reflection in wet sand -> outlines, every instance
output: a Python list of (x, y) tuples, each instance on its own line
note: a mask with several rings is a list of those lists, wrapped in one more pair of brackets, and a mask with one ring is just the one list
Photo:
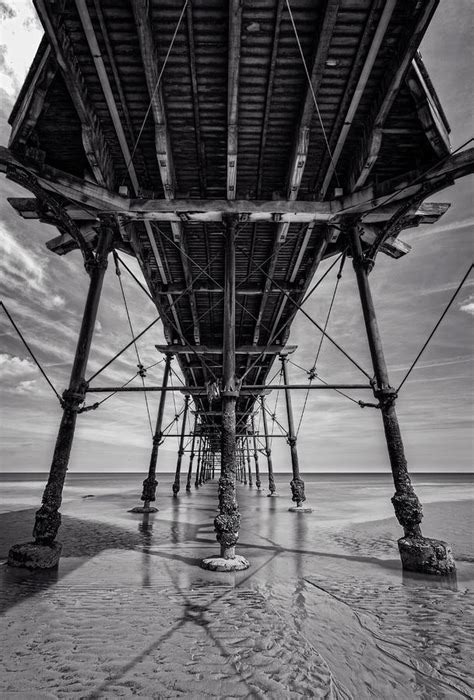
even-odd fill
[[(34, 573), (0, 567), (2, 580), (4, 671), (0, 676), (0, 692), (29, 697), (51, 696), (63, 698), (106, 697), (287, 697), (418, 698), (473, 697), (469, 660), (471, 654), (474, 567), (467, 533), (473, 509), (465, 499), (466, 484), (449, 485), (450, 501), (426, 506), (426, 529), (434, 536), (446, 536), (461, 554), (457, 580), (402, 574), (396, 552), (397, 523), (384, 518), (386, 483), (332, 483), (307, 480), (307, 493), (315, 509), (312, 514), (287, 512), (288, 482), (283, 475), (278, 485), (280, 498), (265, 499), (255, 490), (238, 487), (242, 522), (238, 550), (252, 562), (250, 570), (232, 574), (204, 572), (198, 562), (216, 548), (213, 521), (216, 505), (216, 482), (210, 482), (194, 493), (171, 497), (171, 480), (162, 479), (159, 513), (136, 515), (125, 512), (136, 498), (135, 489), (114, 479), (114, 494), (102, 491), (93, 499), (82, 499), (83, 491), (71, 488), (63, 508), (63, 558), (57, 571)], [(35, 509), (31, 508), (1, 515), (0, 545), (3, 556), (12, 541), (28, 540)], [(355, 501), (355, 525), (346, 516)], [(94, 493), (91, 484), (83, 484), (88, 493)]]

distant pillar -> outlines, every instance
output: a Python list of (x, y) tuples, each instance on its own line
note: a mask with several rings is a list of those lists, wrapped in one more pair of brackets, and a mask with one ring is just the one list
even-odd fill
[(262, 415), (265, 438), (265, 454), (267, 458), (268, 474), (269, 494), (266, 494), (270, 497), (277, 496), (276, 491), (273, 469), (272, 454), (268, 430), (268, 424), (264, 398), (265, 397), (261, 396), (261, 401)]
[(247, 486), (248, 480), (247, 480), (246, 457), (246, 453), (245, 438), (241, 438), (241, 444), (239, 452), (239, 456), (241, 475), (241, 480), (243, 480), (243, 484)]
[(160, 394), (160, 398), (155, 430), (153, 437), (153, 442), (149, 465), (148, 476), (143, 482), (143, 488), (141, 498), (144, 502), (143, 506), (138, 506), (133, 508), (128, 512), (143, 513), (157, 512), (157, 508), (150, 505), (150, 503), (155, 501), (156, 497), (156, 488), (158, 484), (156, 477), (156, 471), (158, 452), (163, 436), (162, 433), (162, 427), (166, 398), (166, 389), (168, 384), (171, 366), (172, 354), (167, 353), (166, 356), (164, 372), (162, 382), (162, 390)]
[(253, 485), (253, 477), (251, 469), (250, 445), (250, 437), (247, 433), (247, 435), (245, 439), (246, 450), (246, 454), (248, 473), (248, 482), (250, 487), (254, 486)]
[(288, 442), (290, 449), (293, 479), (290, 483), (292, 494), (292, 499), (297, 505), (289, 508), (289, 512), (312, 512), (311, 508), (304, 507), (302, 504), (306, 500), (305, 493), (304, 482), (301, 478), (299, 470), (299, 462), (297, 448), (297, 440), (294, 426), (292, 406), (290, 389), (288, 387), (288, 381), (287, 364), (288, 360), (287, 356), (283, 355), (279, 357), (282, 364), (283, 377), (285, 386), (285, 395), (287, 412), (288, 428)]
[(224, 314), (223, 323), (223, 366), (222, 389), (221, 446), (221, 472), (219, 482), (219, 513), (214, 521), (217, 539), (221, 548), (220, 556), (206, 559), (202, 562), (203, 568), (220, 571), (239, 570), (248, 568), (248, 561), (235, 553), (235, 546), (237, 542), (240, 525), (240, 517), (236, 497), (236, 404), (238, 394), (235, 373), (235, 233), (237, 218), (225, 218)]
[(198, 488), (200, 482), (199, 482), (201, 466), (202, 456), (202, 443), (203, 439), (201, 433), (198, 438), (198, 454), (196, 467), (195, 488)]
[(86, 268), (90, 278), (89, 287), (68, 388), (62, 395), (63, 413), (58, 433), (47, 484), (43, 493), (42, 504), (36, 515), (33, 533), (35, 541), (23, 544), (15, 545), (9, 550), (8, 565), (33, 569), (40, 568), (52, 568), (58, 564), (61, 552), (61, 544), (55, 541), (61, 522), (60, 508), (62, 500), (62, 494), (74, 436), (77, 415), (86, 396), (87, 385), (85, 377), (92, 339), (108, 256), (113, 246), (114, 222), (107, 217), (103, 217), (99, 227), (99, 239), (94, 259), (86, 264)]
[(257, 444), (255, 429), (255, 423), (254, 416), (252, 413), (251, 422), (252, 431), (253, 447), (253, 454), (255, 466), (255, 481), (257, 489), (260, 489), (261, 485), (261, 481), (259, 468), (259, 464)]
[(175, 497), (178, 495), (180, 488), (180, 478), (181, 470), (182, 458), (184, 454), (184, 443), (186, 431), (186, 425), (189, 406), (190, 396), (186, 394), (182, 422), (180, 439), (179, 446), (177, 463), (175, 475), (175, 479), (172, 488), (173, 494)]
[(195, 448), (197, 425), (197, 411), (196, 413), (194, 423), (192, 439), (189, 465), (188, 469), (186, 487), (186, 491), (191, 491), (191, 487), (192, 473), (193, 463), (195, 456)]
[(392, 501), (396, 516), (404, 530), (404, 537), (397, 541), (404, 570), (447, 575), (455, 571), (455, 564), (450, 547), (444, 542), (423, 537), (421, 531), (422, 507), (416, 495), (408, 473), (403, 443), (395, 407), (396, 393), (389, 383), (388, 373), (368, 278), (368, 271), (373, 262), (364, 257), (359, 230), (354, 226), (349, 228), (349, 235), (353, 260), (364, 318), (370, 352), (375, 376), (374, 393), (379, 402), (395, 488), (395, 493)]

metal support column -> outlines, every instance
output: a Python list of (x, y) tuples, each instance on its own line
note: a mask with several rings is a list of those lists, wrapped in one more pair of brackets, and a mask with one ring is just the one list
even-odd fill
[(268, 472), (269, 493), (266, 495), (270, 497), (277, 496), (276, 491), (273, 469), (272, 454), (270, 443), (268, 428), (268, 424), (266, 411), (265, 404), (265, 400), (263, 396), (261, 396), (261, 402), (262, 416), (265, 438), (265, 454), (267, 458)]
[(284, 355), (279, 357), (282, 364), (282, 369), (285, 388), (285, 394), (288, 425), (288, 436), (287, 441), (290, 447), (293, 479), (290, 483), (292, 494), (292, 499), (297, 505), (289, 508), (289, 512), (312, 512), (311, 508), (304, 507), (302, 504), (306, 500), (304, 482), (301, 478), (299, 470), (299, 462), (297, 448), (297, 440), (294, 425), (291, 397), (291, 393), (288, 387), (287, 365), (288, 357)]
[(374, 385), (374, 395), (378, 400), (382, 418), (395, 489), (395, 493), (392, 500), (396, 516), (404, 530), (404, 536), (398, 542), (403, 569), (425, 573), (450, 574), (456, 569), (450, 547), (446, 543), (423, 537), (421, 531), (422, 507), (415, 493), (407, 468), (407, 462), (395, 407), (396, 394), (390, 383), (368, 278), (368, 272), (374, 262), (364, 257), (359, 229), (352, 225), (349, 229), (349, 236), (353, 260), (375, 378)]
[(236, 405), (238, 393), (236, 384), (235, 367), (235, 259), (236, 252), (235, 237), (237, 220), (234, 216), (224, 219), (225, 235), (225, 256), (223, 346), (222, 407), (221, 444), (221, 473), (219, 481), (219, 513), (214, 521), (217, 539), (221, 548), (220, 557), (213, 557), (203, 560), (202, 567), (214, 570), (240, 570), (248, 568), (249, 564), (243, 557), (236, 555), (235, 551), (240, 525), (240, 517), (236, 497)]
[(255, 467), (255, 481), (257, 489), (260, 489), (261, 485), (261, 480), (260, 475), (258, 454), (257, 443), (255, 429), (255, 423), (254, 416), (252, 413), (251, 422), (253, 441), (253, 452)]
[(246, 453), (247, 464), (248, 474), (248, 483), (251, 488), (253, 485), (253, 477), (251, 469), (250, 445), (250, 437), (247, 433), (246, 439), (245, 437)]
[(191, 487), (192, 473), (193, 463), (195, 456), (195, 448), (197, 425), (197, 412), (195, 416), (192, 438), (191, 449), (187, 478), (186, 487), (186, 491), (191, 491)]
[(198, 451), (196, 468), (195, 487), (196, 488), (198, 488), (200, 484), (200, 480), (199, 482), (200, 477), (202, 458), (202, 445), (203, 439), (201, 433), (198, 437), (199, 442), (198, 443)]
[(61, 544), (55, 541), (61, 522), (60, 508), (62, 500), (62, 494), (74, 436), (77, 416), (85, 399), (87, 386), (85, 376), (107, 262), (108, 255), (113, 248), (114, 222), (112, 218), (102, 217), (99, 228), (99, 240), (94, 257), (86, 263), (86, 268), (90, 278), (89, 287), (68, 388), (62, 395), (63, 413), (57, 437), (48, 480), (42, 499), (42, 504), (36, 514), (33, 536), (35, 541), (24, 544), (14, 545), (9, 552), (8, 563), (13, 566), (31, 568), (51, 568), (57, 565), (61, 554)]
[[(162, 432), (163, 419), (167, 392), (161, 391), (158, 411), (149, 465), (148, 476), (143, 482), (143, 488), (141, 498), (144, 502), (143, 506), (138, 506), (133, 508), (128, 512), (143, 513), (157, 512), (157, 508), (149, 505), (156, 499), (156, 490), (158, 483), (156, 479), (156, 471), (158, 452), (163, 437)], [(169, 379), (171, 366), (171, 362), (173, 355), (167, 352), (162, 383), (163, 390), (167, 388)]]
[(184, 442), (186, 430), (186, 424), (189, 407), (190, 396), (186, 394), (185, 400), (180, 439), (179, 445), (177, 465), (176, 468), (175, 479), (172, 488), (173, 494), (175, 497), (178, 495), (180, 488), (180, 478), (181, 470), (182, 458), (184, 454)]

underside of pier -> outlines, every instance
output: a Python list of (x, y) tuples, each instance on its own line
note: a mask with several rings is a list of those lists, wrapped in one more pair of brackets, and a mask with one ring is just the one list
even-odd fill
[[(268, 374), (278, 357), (284, 367), (293, 348), (286, 345), (293, 319), (308, 292), (321, 260), (350, 256), (355, 267), (374, 372), (366, 376), (381, 411), (395, 486), (394, 506), (405, 535), (399, 544), (404, 566), (442, 574), (454, 569), (448, 546), (420, 536), (421, 507), (409, 480), (395, 409), (396, 395), (389, 383), (367, 277), (379, 252), (396, 259), (410, 251), (398, 236), (403, 229), (437, 221), (450, 205), (423, 201), (474, 169), (472, 150), (451, 154), (447, 121), (417, 49), (436, 8), (437, 0), (130, 0), (34, 0), (45, 34), (10, 119), (12, 130), (8, 148), (0, 149), (0, 168), (33, 195), (9, 200), (21, 216), (47, 222), (59, 230), (47, 247), (60, 256), (80, 248), (91, 282), (70, 385), (63, 397), (64, 412), (49, 481), (35, 527), (35, 544), (12, 552), (10, 564), (37, 566), (46, 561), (31, 548), (48, 548), (50, 566), (59, 557), (55, 540), (60, 518), (58, 510), (76, 418), (91, 386), (86, 381), (87, 358), (108, 254), (116, 250), (136, 258), (162, 322), (167, 345), (157, 347), (168, 358), (175, 355), (186, 383), (186, 405), (195, 415), (192, 459), (197, 456), (196, 485), (213, 476), (219, 454), (219, 513), (215, 523), (221, 554), (205, 566), (228, 569), (248, 565), (235, 552), (239, 526), (234, 474), (246, 474), (246, 450), (257, 456), (252, 416), (264, 403)], [(290, 386), (284, 373), (293, 477), (291, 484), (295, 511), (306, 510), (291, 410)], [(149, 473), (141, 496), (147, 510), (155, 499), (157, 454), (161, 436), (160, 407)], [(166, 374), (161, 389), (162, 403), (167, 395)], [(179, 469), (174, 490), (179, 493)]]

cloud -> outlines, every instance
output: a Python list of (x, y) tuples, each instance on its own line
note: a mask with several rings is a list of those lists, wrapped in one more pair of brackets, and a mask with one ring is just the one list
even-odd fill
[(11, 235), (2, 222), (0, 222), (0, 252), (1, 256), (0, 269), (4, 282), (8, 287), (10, 283), (14, 287), (19, 283), (24, 287), (29, 288), (34, 291), (45, 291), (44, 284), (44, 270), (41, 260), (33, 253), (22, 247), (22, 245)]
[(474, 295), (470, 295), (461, 305), (459, 308), (459, 310), (467, 313), (471, 315), (474, 315)]
[(25, 395), (29, 394), (33, 391), (37, 391), (37, 381), (33, 379), (34, 380), (25, 380), (21, 382), (15, 389), (16, 393)]
[(0, 1), (0, 20), (11, 19), (12, 19), (17, 16), (15, 15), (17, 14), (15, 10), (7, 3), (2, 1)]
[(0, 353), (0, 381), (7, 383), (13, 381), (17, 382), (19, 379), (24, 380), (30, 378), (30, 379), (37, 374), (38, 370), (34, 363), (28, 359), (23, 359), (19, 357), (10, 355), (5, 353)]
[(447, 223), (432, 224), (428, 225), (427, 229), (421, 226), (420, 230), (414, 229), (409, 229), (403, 232), (403, 237), (406, 238), (418, 240), (430, 236), (448, 233), (469, 227), (474, 227), (474, 217), (468, 217), (468, 218)]
[(11, 102), (18, 95), (21, 85), (32, 62), (43, 32), (32, 3), (28, 1), (10, 3), (0, 0), (0, 19), (2, 23), (2, 37), (5, 43), (0, 46), (0, 86), (7, 94)]

